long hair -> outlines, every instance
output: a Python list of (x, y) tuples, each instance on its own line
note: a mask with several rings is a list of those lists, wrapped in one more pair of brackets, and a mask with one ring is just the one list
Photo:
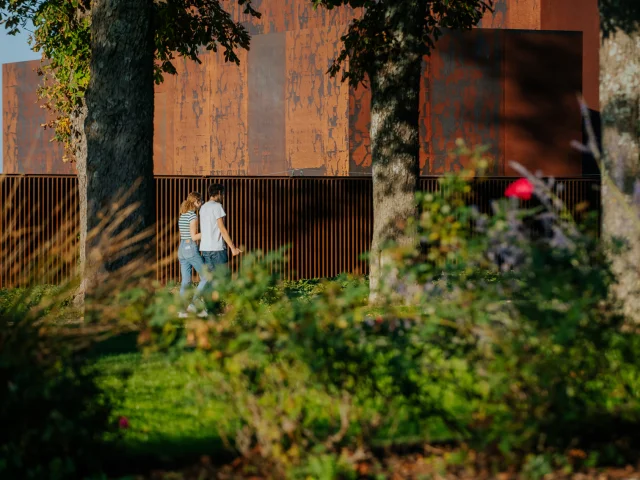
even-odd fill
[(188, 194), (187, 199), (182, 202), (180, 208), (180, 214), (184, 214), (190, 211), (197, 211), (196, 202), (201, 202), (202, 198), (200, 194), (196, 192), (192, 192)]

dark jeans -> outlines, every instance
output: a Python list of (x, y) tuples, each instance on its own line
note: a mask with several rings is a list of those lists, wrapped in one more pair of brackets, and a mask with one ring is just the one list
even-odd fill
[(228, 272), (228, 258), (227, 249), (220, 251), (202, 251), (201, 254), (203, 258), (205, 264), (209, 269), (212, 272), (219, 268), (223, 268)]

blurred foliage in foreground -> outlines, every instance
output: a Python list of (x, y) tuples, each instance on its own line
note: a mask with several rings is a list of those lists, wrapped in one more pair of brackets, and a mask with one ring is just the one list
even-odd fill
[[(450, 444), (447, 462), (473, 472), (518, 469), (530, 477), (540, 477), (554, 469), (571, 470), (624, 462), (638, 454), (640, 423), (640, 337), (624, 321), (610, 292), (615, 280), (600, 240), (576, 224), (556, 196), (558, 186), (522, 171), (522, 177), (486, 215), (468, 204), (473, 170), (441, 179), (440, 192), (420, 196), (420, 217), (410, 226), (417, 239), (413, 248), (388, 247), (395, 261), (386, 273), (380, 303), (369, 305), (366, 281), (357, 277), (285, 284), (271, 266), (276, 263), (257, 254), (247, 256), (237, 278), (216, 277), (206, 299), (209, 318), (178, 319), (176, 295), (144, 279), (103, 286), (90, 323), (71, 329), (54, 312), (67, 307), (62, 290), (34, 301), (33, 291), (7, 299), (1, 308), (0, 363), (4, 429), (0, 435), (0, 473), (19, 472), (22, 478), (72, 478), (80, 472), (100, 471), (98, 448), (107, 440), (118, 442), (118, 428), (129, 428), (130, 419), (118, 419), (113, 412), (118, 399), (104, 393), (120, 380), (98, 377), (76, 339), (112, 334), (123, 328), (140, 330), (138, 341), (146, 350), (169, 354), (198, 350), (185, 364), (193, 376), (199, 403), (224, 406), (224, 413), (202, 422), (202, 428), (216, 428), (223, 444), (242, 455), (247, 471), (277, 478), (357, 478), (367, 463), (367, 475), (384, 472), (385, 453), (395, 445)], [(535, 200), (533, 208), (520, 205), (531, 196)]]
[[(467, 203), (473, 171), (441, 179), (440, 193), (420, 196), (421, 217), (412, 225), (418, 248), (390, 248), (396, 263), (386, 273), (381, 303), (369, 306), (366, 283), (358, 279), (329, 280), (314, 287), (311, 295), (290, 295), (266, 260), (249, 256), (234, 282), (218, 277), (208, 297), (209, 319), (192, 319), (185, 325), (166, 315), (175, 299), (158, 295), (149, 312), (152, 318), (143, 336), (153, 349), (193, 345), (207, 353), (216, 365), (201, 369), (202, 378), (236, 411), (232, 421), (221, 426), (230, 444), (257, 468), (281, 478), (349, 478), (363, 460), (374, 462), (380, 447), (413, 438), (420, 442), (455, 441), (464, 450), (490, 452), (490, 471), (514, 465), (534, 473), (554, 468), (578, 468), (630, 459), (637, 450), (640, 421), (640, 339), (625, 326), (609, 290), (615, 281), (600, 241), (576, 224), (555, 194), (557, 186), (522, 171), (523, 178), (505, 193), (510, 196), (494, 204), (492, 214), (482, 214)], [(522, 209), (519, 202), (533, 196), (537, 206)]]

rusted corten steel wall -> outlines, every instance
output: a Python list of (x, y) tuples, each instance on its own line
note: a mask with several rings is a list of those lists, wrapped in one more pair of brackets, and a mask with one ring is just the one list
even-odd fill
[[(571, 141), (582, 139), (581, 118), (576, 96), (581, 91), (581, 34), (573, 32), (554, 33), (531, 31), (476, 29), (468, 32), (450, 32), (443, 37), (431, 56), (423, 59), (423, 83), (421, 90), (420, 140), (421, 144), (420, 161), (422, 175), (439, 175), (458, 170), (466, 165), (464, 159), (450, 157), (457, 138), (464, 138), (469, 146), (488, 145), (492, 147), (489, 153), (493, 160), (492, 175), (515, 175), (509, 166), (509, 161), (515, 160), (532, 170), (540, 170), (549, 176), (569, 176), (582, 174), (582, 157), (571, 146)], [(350, 126), (351, 146), (350, 173), (369, 173), (371, 166), (370, 142), (368, 137), (370, 116), (370, 92), (362, 88), (351, 93)]]
[(41, 126), (49, 120), (47, 113), (38, 103), (37, 90), (40, 80), (35, 70), (40, 66), (39, 60), (38, 61), (10, 63), (2, 65), (3, 101), (2, 109), (3, 129), (3, 149), (2, 156), (4, 167), (4, 173), (37, 174), (58, 174), (75, 173), (71, 164), (66, 164), (62, 161), (63, 151), (59, 142), (51, 142), (53, 135), (52, 130), (46, 130)]
[[(281, 269), (286, 279), (332, 277), (344, 272), (367, 273), (367, 262), (361, 257), (370, 247), (373, 221), (372, 188), (371, 178), (342, 177), (232, 178), (225, 177), (218, 180), (226, 185), (225, 206), (231, 238), (248, 253), (260, 250), (266, 253), (288, 246), (286, 264), (272, 265)], [(36, 282), (59, 283), (72, 277), (77, 267), (77, 233), (79, 226), (79, 207), (76, 176), (0, 176), (0, 227), (0, 288), (26, 284), (31, 280), (29, 263), (55, 260), (55, 268), (46, 268), (44, 277), (37, 277)], [(179, 266), (176, 255), (179, 242), (178, 221), (180, 203), (190, 191), (204, 192), (209, 181), (200, 177), (161, 177), (156, 177), (157, 219), (157, 279), (163, 282), (179, 281)], [(571, 211), (580, 204), (587, 201), (590, 210), (597, 210), (600, 203), (597, 179), (558, 179), (565, 186), (560, 195)], [(470, 202), (486, 213), (493, 199), (501, 198), (511, 179), (494, 177), (476, 184)], [(437, 191), (437, 177), (428, 177), (421, 180), (421, 188), (426, 191)], [(241, 257), (231, 261), (236, 271)]]
[[(314, 10), (309, 0), (259, 0), (254, 3), (263, 14), (261, 19), (246, 17), (236, 2), (226, 2), (234, 19), (244, 22), (254, 37), (251, 52), (240, 52), (241, 66), (223, 63), (221, 55), (205, 55), (203, 65), (179, 61), (179, 76), (169, 77), (156, 91), (156, 131), (154, 147), (157, 174), (188, 175), (267, 175), (294, 174), (335, 176), (368, 174), (370, 159), (368, 95), (366, 89), (351, 89), (326, 76), (326, 69), (340, 48), (339, 36), (357, 12), (350, 9)], [(438, 46), (431, 61), (425, 60), (421, 128), (423, 174), (435, 174), (459, 166), (446, 158), (454, 136), (461, 135), (473, 143), (493, 143), (497, 174), (511, 174), (505, 160), (515, 159), (554, 175), (581, 173), (577, 155), (566, 158), (568, 141), (575, 139), (578, 131), (573, 93), (581, 88), (591, 108), (598, 110), (598, 0), (495, 0), (495, 12), (482, 19), (481, 28), (541, 30), (570, 30), (582, 33), (582, 51), (558, 32), (547, 38), (515, 33), (507, 41), (496, 32), (468, 34), (467, 39), (451, 37)], [(61, 162), (61, 150), (40, 127), (47, 114), (36, 105), (37, 61), (4, 65), (4, 172), (12, 173), (73, 174), (74, 166)], [(522, 47), (533, 44), (527, 62), (519, 62)], [(582, 70), (582, 89), (574, 77), (576, 67)], [(481, 41), (468, 50), (468, 39)], [(579, 68), (575, 55), (582, 55), (582, 64)]]
[(583, 32), (583, 64), (582, 68), (583, 80), (583, 94), (590, 108), (599, 111), (599, 21), (598, 0), (494, 0), (494, 13), (486, 16), (481, 23), (481, 28), (496, 28), (553, 31), (572, 31)]
[[(599, 21), (598, 0), (494, 0), (494, 12), (488, 12), (480, 24), (480, 28), (533, 30), (540, 31), (574, 31), (583, 33), (583, 93), (591, 108), (598, 110), (599, 54)], [(330, 25), (343, 25), (354, 16), (358, 15), (358, 11), (342, 8), (327, 11), (323, 9), (313, 10), (310, 0), (259, 0), (252, 2), (260, 12), (264, 12), (263, 18), (255, 19), (242, 14), (242, 8), (234, 2), (228, 2), (228, 8), (234, 19), (244, 22), (252, 34), (262, 34), (312, 28), (320, 28)]]
[[(328, 176), (369, 175), (371, 164), (369, 131), (370, 115), (370, 91), (365, 88), (352, 89), (325, 74), (331, 60), (339, 52), (343, 27), (332, 25), (327, 27), (268, 32), (253, 36), (251, 51), (242, 55), (240, 66), (225, 63), (221, 54), (204, 54), (202, 64), (179, 60), (179, 74), (168, 77), (156, 90), (154, 154), (156, 175), (247, 176), (279, 175)], [(511, 175), (507, 160), (516, 160), (534, 170), (540, 169), (547, 175), (581, 175), (581, 156), (570, 148), (570, 142), (582, 138), (581, 121), (575, 94), (581, 90), (581, 34), (480, 29), (446, 34), (431, 57), (424, 57), (420, 126), (422, 175), (436, 175), (459, 169), (465, 163), (449, 157), (456, 138), (466, 138), (468, 145), (490, 145), (495, 175)], [(71, 173), (73, 166), (52, 160), (60, 150), (54, 143), (27, 156), (33, 132), (37, 132), (46, 112), (38, 110), (26, 87), (8, 93), (8, 144), (19, 145), (4, 156), (6, 173), (36, 172), (39, 164), (48, 173)], [(27, 122), (19, 105), (31, 104)], [(37, 78), (34, 73), (32, 87), (35, 92)], [(16, 108), (13, 99), (20, 92)], [(24, 73), (26, 64), (18, 64)]]

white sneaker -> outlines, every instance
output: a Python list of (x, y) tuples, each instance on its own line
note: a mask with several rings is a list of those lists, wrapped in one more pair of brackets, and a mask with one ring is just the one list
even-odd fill
[(200, 312), (199, 312), (197, 316), (200, 318), (206, 318), (208, 317), (208, 313), (206, 309), (204, 309)]
[(178, 312), (178, 317), (181, 318), (188, 318), (188, 316), (189, 316), (187, 312), (180, 311), (182, 312)]

